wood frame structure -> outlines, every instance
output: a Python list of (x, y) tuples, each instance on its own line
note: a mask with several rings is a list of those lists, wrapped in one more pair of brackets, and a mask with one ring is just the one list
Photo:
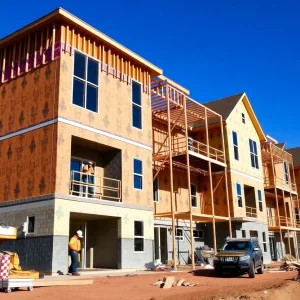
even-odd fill
[[(265, 192), (266, 196), (275, 200), (276, 208), (276, 217), (272, 217), (268, 216), (268, 227), (269, 231), (278, 232), (280, 233), (280, 238), (281, 250), (283, 254), (282, 244), (283, 246), (283, 234), (286, 233), (288, 237), (288, 248), (290, 255), (292, 250), (290, 242), (290, 232), (293, 232), (294, 247), (297, 260), (299, 257), (297, 231), (300, 231), (300, 226), (297, 224), (295, 216), (295, 206), (296, 204), (299, 210), (299, 203), (292, 155), (283, 149), (280, 148), (273, 143), (268, 141), (261, 143), (262, 160), (263, 166), (267, 168), (270, 166), (272, 175), (267, 178), (264, 178)], [(279, 178), (276, 174), (276, 164), (282, 164), (287, 162), (289, 180), (287, 184), (284, 179)], [(279, 204), (282, 204), (284, 208), (284, 216), (280, 216), (280, 211)], [(288, 215), (286, 204), (291, 208)], [(296, 199), (292, 198), (296, 197)]]
[[(156, 219), (163, 218), (167, 218), (172, 220), (172, 241), (173, 247), (172, 251), (173, 255), (174, 269), (176, 266), (175, 220), (188, 220), (190, 223), (190, 242), (192, 257), (192, 267), (195, 269), (193, 231), (193, 222), (206, 223), (212, 223), (214, 247), (215, 252), (217, 248), (216, 237), (216, 222), (228, 222), (230, 238), (232, 235), (229, 200), (226, 158), (222, 116), (209, 109), (192, 99), (179, 87), (165, 77), (153, 78), (151, 86), (151, 99), (153, 128), (158, 124), (163, 124), (167, 129), (167, 133), (163, 141), (156, 144), (155, 136), (153, 136), (153, 155), (154, 181), (162, 169), (168, 168), (170, 179), (170, 210), (158, 213), (156, 203), (154, 216)], [(210, 204), (212, 210), (211, 214), (204, 214), (202, 211), (196, 212), (192, 209), (191, 188), (191, 173), (209, 177)], [(179, 169), (186, 172), (188, 187), (188, 211), (181, 211), (176, 208), (173, 197), (174, 189), (174, 171)], [(216, 214), (215, 210), (214, 193), (223, 178), (225, 181), (225, 192), (227, 211), (222, 215)], [(217, 149), (210, 146), (209, 135), (209, 125), (215, 126), (216, 124), (220, 126), (221, 136), (221, 149)], [(199, 130), (199, 125), (205, 133), (205, 143), (190, 138), (190, 134), (196, 129)], [(212, 175), (221, 173), (222, 175), (217, 184), (213, 184)], [(179, 138), (175, 137), (174, 132), (177, 131), (181, 133)]]

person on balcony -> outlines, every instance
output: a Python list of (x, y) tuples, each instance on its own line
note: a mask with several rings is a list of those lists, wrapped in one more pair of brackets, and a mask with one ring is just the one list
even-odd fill
[[(82, 171), (83, 175), (82, 176), (82, 181), (85, 183), (87, 183), (87, 185), (83, 185), (83, 195), (85, 195), (85, 197), (87, 192), (88, 196), (89, 197), (93, 197), (94, 191), (94, 187), (92, 186), (94, 183), (94, 175), (93, 162), (89, 160), (88, 164), (83, 164)], [(87, 187), (89, 188), (86, 188)]]

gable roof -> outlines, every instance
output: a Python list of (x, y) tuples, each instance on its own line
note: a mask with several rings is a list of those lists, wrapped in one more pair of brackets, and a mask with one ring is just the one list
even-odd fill
[(245, 93), (241, 93), (234, 95), (216, 100), (209, 102), (203, 104), (203, 105), (212, 110), (216, 112), (221, 115), (222, 115), (223, 120), (226, 120), (229, 116), (232, 111), (244, 94)]
[(293, 159), (294, 167), (299, 167), (300, 165), (300, 147), (294, 147), (296, 148), (286, 149), (286, 151), (292, 155)]
[(202, 104), (205, 106), (221, 115), (222, 115), (223, 120), (226, 122), (234, 109), (238, 104), (241, 100), (243, 103), (257, 132), (261, 141), (265, 141), (266, 139), (265, 135), (260, 125), (251, 105), (246, 93), (239, 93), (234, 95), (223, 98)]

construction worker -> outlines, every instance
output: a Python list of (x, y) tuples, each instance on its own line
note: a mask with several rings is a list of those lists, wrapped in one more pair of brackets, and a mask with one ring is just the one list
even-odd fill
[(69, 272), (68, 273), (74, 275), (72, 276), (77, 276), (81, 275), (77, 272), (77, 266), (79, 259), (79, 253), (81, 250), (81, 243), (80, 239), (83, 238), (83, 234), (81, 230), (78, 230), (70, 240), (69, 245), (68, 243), (69, 249), (69, 254), (71, 258), (71, 264), (69, 268)]
[[(91, 197), (94, 193), (94, 188), (90, 185), (94, 184), (94, 175), (93, 162), (91, 161), (89, 161), (87, 165), (85, 164), (83, 164), (82, 171), (83, 173), (82, 178), (83, 182), (88, 183), (88, 196)], [(83, 185), (83, 193), (86, 197), (86, 185)]]

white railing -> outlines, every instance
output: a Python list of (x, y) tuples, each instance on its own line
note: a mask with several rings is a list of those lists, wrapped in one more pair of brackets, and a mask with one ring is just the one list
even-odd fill
[(77, 171), (71, 171), (70, 190), (70, 195), (100, 199), (102, 200), (121, 201), (121, 181), (119, 180), (106, 177), (102, 177), (93, 175), (88, 175), (85, 173)]

